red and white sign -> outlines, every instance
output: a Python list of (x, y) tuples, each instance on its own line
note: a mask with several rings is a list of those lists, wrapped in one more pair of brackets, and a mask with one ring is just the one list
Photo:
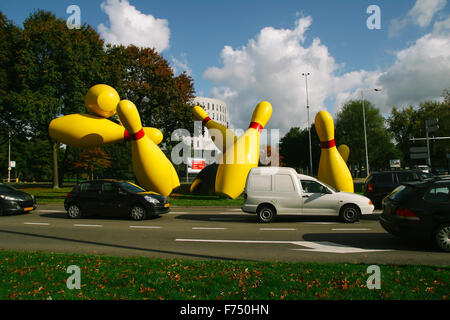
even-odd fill
[(206, 165), (206, 163), (205, 159), (199, 158), (188, 158), (188, 173), (197, 173), (204, 169)]

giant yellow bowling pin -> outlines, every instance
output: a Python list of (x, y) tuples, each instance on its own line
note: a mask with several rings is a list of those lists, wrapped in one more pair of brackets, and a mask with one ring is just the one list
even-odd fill
[(218, 149), (222, 152), (227, 149), (230, 145), (234, 143), (237, 139), (233, 131), (211, 119), (207, 113), (202, 107), (198, 106), (194, 106), (193, 111), (194, 116), (204, 124), (209, 130), (213, 129), (221, 133), (223, 139), (215, 139), (218, 137), (212, 136), (213, 141)]
[[(88, 149), (102, 146), (113, 143), (130, 140), (131, 137), (123, 126), (104, 118), (93, 115), (85, 114), (73, 114), (54, 119), (50, 122), (49, 129), (50, 136), (55, 140), (73, 147)], [(144, 128), (145, 133), (154, 143), (159, 144), (163, 138), (161, 131), (155, 128)]]
[(334, 125), (331, 115), (326, 111), (320, 111), (315, 118), (315, 127), (318, 135), (321, 142), (322, 148), (318, 172), (318, 179), (334, 187), (339, 191), (354, 192), (354, 187), (351, 174), (345, 162), (335, 146)]
[(156, 144), (146, 135), (142, 127), (141, 120), (136, 107), (131, 101), (123, 100), (118, 105), (117, 112), (122, 123), (131, 137), (132, 153), (132, 159), (134, 171), (139, 182), (146, 190), (156, 192), (165, 196), (169, 196), (173, 189), (180, 185), (178, 176), (172, 164), (169, 160)]
[(228, 147), (222, 156), (222, 161), (219, 165), (216, 176), (215, 189), (216, 193), (227, 196), (234, 199), (240, 195), (244, 190), (247, 177), (250, 170), (258, 165), (259, 159), (259, 155), (260, 133), (270, 118), (272, 113), (272, 107), (269, 102), (263, 101), (257, 105), (253, 113), (250, 125), (246, 132), (232, 145)]

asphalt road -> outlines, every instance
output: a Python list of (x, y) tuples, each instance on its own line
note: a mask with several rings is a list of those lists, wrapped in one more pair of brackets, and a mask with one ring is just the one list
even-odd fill
[(97, 218), (85, 218), (74, 220), (67, 218), (63, 205), (39, 205), (37, 210), (30, 213), (0, 217), (0, 248), (10, 250), (41, 251), (67, 253), (81, 253), (123, 256), (142, 256), (175, 258), (280, 261), (340, 262), (378, 264), (416, 264), (449, 265), (450, 255), (439, 251), (429, 244), (419, 243), (398, 239), (385, 232), (379, 224), (378, 220), (379, 212), (352, 224), (342, 223), (335, 218), (291, 216), (279, 217), (277, 221), (269, 224), (257, 223), (256, 216), (243, 213), (239, 208), (173, 207), (170, 213), (144, 221), (137, 222), (125, 219)]

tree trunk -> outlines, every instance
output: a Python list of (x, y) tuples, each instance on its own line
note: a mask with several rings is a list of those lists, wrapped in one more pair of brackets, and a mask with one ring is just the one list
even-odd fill
[(58, 168), (58, 160), (57, 158), (58, 144), (56, 141), (52, 141), (53, 149), (53, 189), (59, 189)]

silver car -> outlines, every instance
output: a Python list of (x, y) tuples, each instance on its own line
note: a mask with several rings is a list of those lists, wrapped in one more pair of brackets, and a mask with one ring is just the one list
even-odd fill
[(357, 221), (361, 214), (373, 214), (374, 206), (369, 198), (354, 193), (340, 192), (313, 177), (299, 174), (293, 168), (277, 167), (256, 167), (251, 170), (247, 178), (246, 185), (244, 192), (244, 204), (242, 208), (244, 212), (257, 214), (260, 222), (272, 222), (277, 215), (309, 215), (332, 216), (339, 216), (342, 221), (350, 223)]

